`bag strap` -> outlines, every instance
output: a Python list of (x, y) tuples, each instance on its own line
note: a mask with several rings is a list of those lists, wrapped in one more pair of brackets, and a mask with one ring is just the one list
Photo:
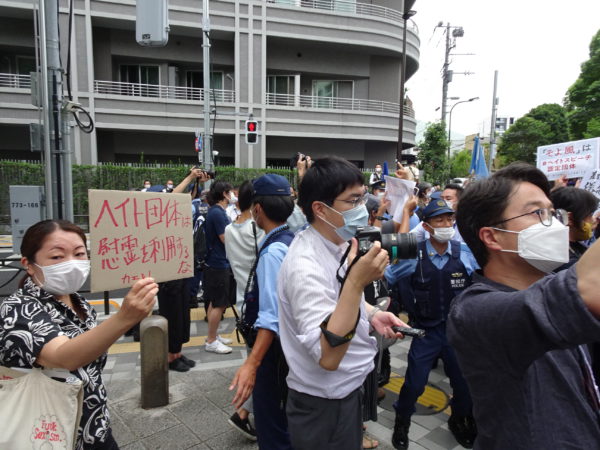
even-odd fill
[(252, 222), (252, 226), (254, 239), (255, 249), (255, 257), (257, 258), (259, 253), (258, 250), (257, 241), (257, 237), (256, 224), (253, 220)]

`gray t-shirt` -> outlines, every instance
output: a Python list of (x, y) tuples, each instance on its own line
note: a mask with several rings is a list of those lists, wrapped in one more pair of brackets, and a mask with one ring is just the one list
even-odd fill
[(572, 449), (597, 448), (600, 444), (600, 417), (593, 405), (595, 393), (585, 381), (588, 372), (589, 355), (582, 344), (600, 340), (600, 321), (591, 314), (578, 293), (575, 268), (545, 277), (525, 290), (516, 290), (475, 274), (472, 285), (454, 300), (449, 318), (447, 333), (471, 392), (478, 431), (475, 449)]

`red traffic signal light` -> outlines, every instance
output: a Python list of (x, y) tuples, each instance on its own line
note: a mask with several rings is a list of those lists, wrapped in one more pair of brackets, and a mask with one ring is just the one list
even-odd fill
[(258, 122), (255, 120), (245, 120), (245, 140), (247, 144), (256, 144), (258, 141)]

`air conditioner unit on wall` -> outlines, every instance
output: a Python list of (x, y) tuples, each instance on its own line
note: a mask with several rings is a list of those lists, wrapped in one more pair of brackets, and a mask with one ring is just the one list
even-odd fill
[(141, 46), (158, 47), (165, 46), (168, 42), (169, 33), (168, 14), (168, 0), (137, 0), (136, 5), (136, 40)]

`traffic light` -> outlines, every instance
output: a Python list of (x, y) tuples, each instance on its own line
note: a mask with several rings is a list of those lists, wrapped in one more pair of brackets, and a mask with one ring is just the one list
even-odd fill
[(255, 120), (245, 120), (245, 142), (248, 144), (258, 144), (258, 122)]

